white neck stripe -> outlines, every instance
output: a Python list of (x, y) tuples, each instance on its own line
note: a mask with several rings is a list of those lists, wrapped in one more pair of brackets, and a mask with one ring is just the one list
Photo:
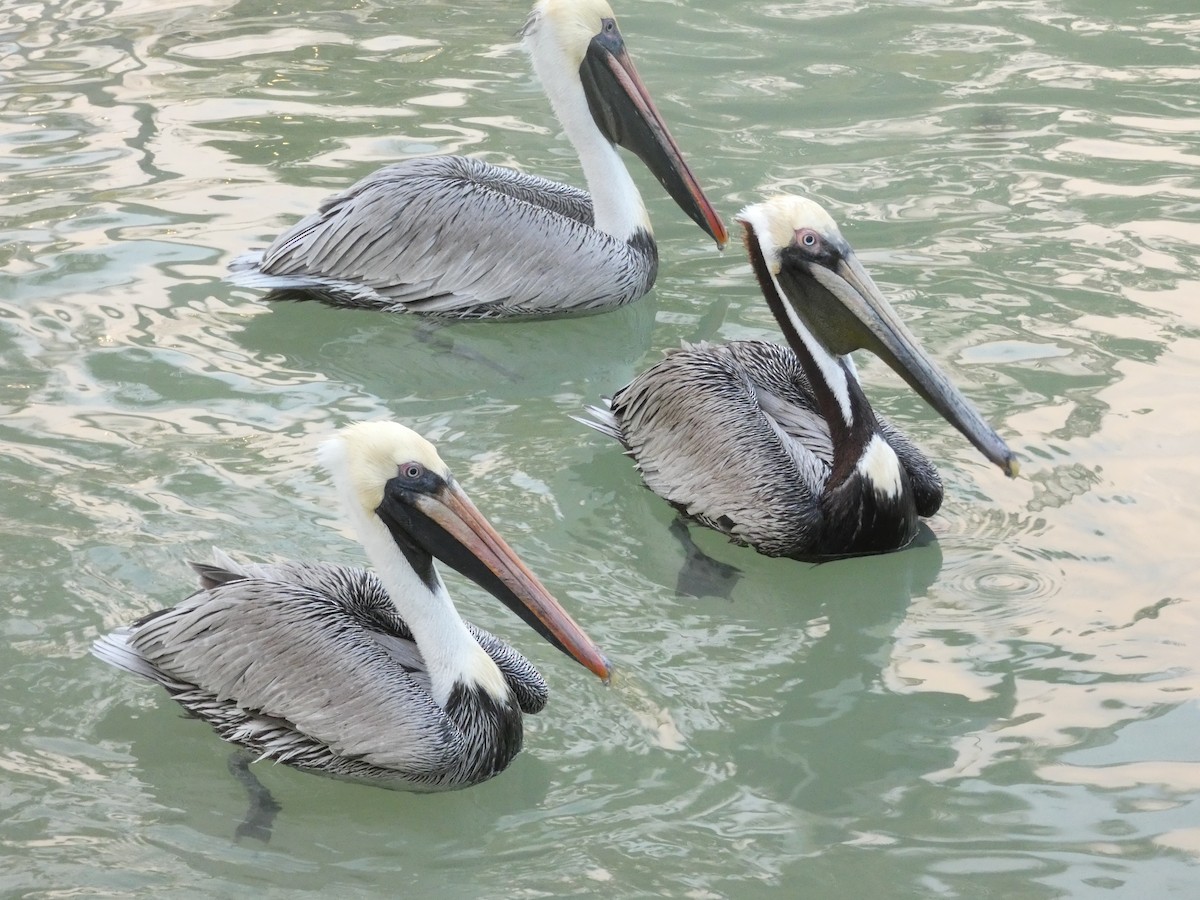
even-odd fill
[(838, 359), (827, 352), (823, 345), (815, 339), (804, 325), (783, 292), (776, 278), (772, 274), (771, 279), (787, 318), (803, 342), (819, 368), (822, 376), (837, 400), (846, 426), (851, 427), (854, 423), (846, 372)]

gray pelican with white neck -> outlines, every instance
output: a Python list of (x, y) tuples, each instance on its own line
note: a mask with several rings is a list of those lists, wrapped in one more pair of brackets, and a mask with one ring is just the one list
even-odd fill
[(738, 215), (753, 271), (789, 346), (754, 340), (684, 345), (615, 393), (605, 408), (593, 407), (587, 424), (623, 443), (648, 487), (674, 505), (682, 514), (766, 555), (810, 559), (886, 552), (907, 546), (917, 534), (919, 518), (935, 514), (944, 494), (936, 468), (908, 437), (869, 406), (849, 353), (864, 348), (880, 357), (990, 461), (1014, 478), (1019, 468), (1012, 451), (926, 354), (889, 305), (827, 212), (813, 201), (785, 194), (746, 208)]
[(726, 229), (694, 177), (632, 63), (612, 11), (605, 0), (539, 0), (521, 32), (534, 69), (569, 140), (579, 155), (588, 191), (467, 157), (439, 156), (415, 159), (382, 168), (330, 199), (263, 250), (246, 253), (231, 262), (229, 279), (239, 285), (267, 289), (277, 298), (321, 300), (331, 305), (459, 318), (545, 317), (598, 312), (632, 302), (651, 289), (658, 270), (658, 253), (644, 203), (617, 150), (619, 144), (637, 155), (684, 211), (722, 247), (728, 239)]
[(92, 650), (101, 659), (160, 684), (183, 708), (212, 725), (221, 737), (265, 758), (330, 775), (421, 791), (467, 787), (492, 777), (507, 767), (522, 746), (522, 714), (540, 712), (547, 700), (547, 684), (528, 660), (498, 638), (461, 620), (433, 562), (435, 557), (466, 575), (505, 603), (545, 639), (603, 679), (610, 675), (605, 657), (474, 506), (430, 443), (399, 423), (374, 422), (351, 425), (322, 447), (321, 455), (375, 570), (312, 562), (240, 564), (219, 552), (214, 565), (196, 565), (203, 587), (176, 606), (149, 615), (98, 640)]

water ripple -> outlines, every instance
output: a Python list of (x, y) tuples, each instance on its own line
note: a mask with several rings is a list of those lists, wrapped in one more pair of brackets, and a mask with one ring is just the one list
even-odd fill
[[(484, 2), (319, 4), (302, 12), (270, 3), (40, 0), (1, 8), (0, 167), (8, 177), (0, 239), (0, 398), (6, 717), (0, 728), (8, 892), (38, 893), (77, 884), (102, 893), (372, 892), (401, 878), (411, 894), (475, 896), (490, 884), (522, 895), (767, 897), (803, 881), (813, 893), (1084, 896), (1101, 889), (1150, 896), (1195, 879), (1195, 717), (1194, 431), (1186, 414), (1200, 388), (1196, 206), (1196, 13), (1107, 3), (1076, 9), (1039, 3), (660, 2), (619, 8), (633, 56), (698, 176), (726, 214), (775, 190), (800, 190), (824, 201), (921, 341), (1020, 452), (1025, 477), (1008, 482), (877, 362), (860, 366), (874, 404), (914, 434), (941, 466), (948, 498), (917, 546), (883, 557), (813, 566), (762, 558), (704, 531), (682, 536), (670, 508), (640, 486), (627, 457), (569, 419), (680, 340), (779, 336), (738, 248), (719, 256), (646, 172), (634, 165), (661, 246), (660, 280), (651, 299), (609, 317), (522, 326), (423, 328), (406, 319), (264, 303), (219, 281), (225, 259), (275, 234), (329, 193), (386, 161), (429, 152), (468, 152), (579, 184), (579, 170), (515, 43), (523, 8)], [(528, 651), (553, 684), (551, 708), (529, 722), (525, 752), (504, 776), (470, 791), (422, 798), (320, 780), (276, 766), (258, 770), (286, 808), (269, 848), (230, 844), (245, 799), (226, 775), (225, 746), (157, 693), (87, 658), (97, 631), (174, 601), (192, 588), (184, 562), (216, 544), (253, 554), (361, 560), (310, 457), (313, 444), (346, 418), (398, 416), (432, 436), (475, 500), (617, 663), (611, 688), (592, 680), (465, 580), (446, 576), (464, 612)]]

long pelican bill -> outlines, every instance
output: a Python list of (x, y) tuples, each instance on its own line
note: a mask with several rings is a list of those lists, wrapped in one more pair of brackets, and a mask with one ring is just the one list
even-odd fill
[[(474, 581), (503, 602), (551, 644), (607, 682), (611, 674), (610, 664), (600, 649), (548, 591), (492, 526), (452, 478), (439, 491), (412, 496), (409, 504), (397, 504), (385, 496), (384, 504), (400, 514), (395, 518), (407, 519), (403, 529), (428, 552)], [(409, 515), (394, 508), (398, 505), (405, 506)]]
[(861, 348), (876, 354), (903, 378), (923, 399), (956, 428), (989, 460), (1010, 477), (1017, 477), (1019, 466), (1014, 454), (968, 399), (954, 386), (946, 375), (928, 356), (900, 319), (848, 245), (839, 247), (836, 265), (805, 264), (803, 268), (824, 290), (807, 290), (790, 266), (784, 264), (778, 277), (785, 294), (796, 292), (805, 298), (804, 309), (798, 311), (834, 353), (843, 354)]
[(601, 31), (591, 41), (579, 71), (590, 110), (597, 125), (609, 140), (635, 153), (655, 176), (678, 205), (723, 249), (729, 239), (727, 229), (696, 180), (640, 77), (627, 50), (615, 20), (605, 18)]

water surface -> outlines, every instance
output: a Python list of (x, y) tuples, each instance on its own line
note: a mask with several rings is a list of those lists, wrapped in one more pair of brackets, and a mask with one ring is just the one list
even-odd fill
[[(694, 531), (701, 565), (672, 531), (671, 509), (641, 487), (621, 452), (569, 418), (681, 341), (776, 336), (736, 241), (721, 255), (637, 167), (664, 259), (656, 290), (633, 308), (576, 321), (427, 328), (416, 320), (297, 304), (273, 306), (220, 280), (230, 257), (268, 240), (327, 195), (388, 161), (429, 153), (464, 152), (579, 184), (579, 170), (515, 42), (525, 1), (441, 3), (68, 0), (9, 4), (0, 11), (0, 261), (0, 521), (3, 525), (0, 890), (14, 895), (337, 896), (775, 897), (802, 884), (808, 897), (1194, 897), (1200, 848), (1200, 725), (1196, 546), (1200, 296), (1200, 21), (1191, 2), (753, 2), (734, 0), (625, 4), (617, 9), (632, 53), (699, 177), (726, 216), (777, 189), (820, 199), (919, 336), (1022, 456), (1023, 478), (1009, 483), (875, 360), (859, 365), (874, 403), (918, 438), (941, 465), (948, 497), (923, 544), (898, 554), (815, 566), (765, 558)], [(397, 417), (431, 436), (479, 505), (620, 666), (611, 688), (594, 681), (461, 578), (451, 584), (466, 614), (521, 646), (552, 680), (552, 706), (528, 723), (526, 751), (506, 774), (469, 792), (421, 797), (329, 781), (271, 765), (258, 774), (284, 806), (270, 844), (232, 839), (246, 800), (226, 769), (227, 747), (155, 690), (87, 656), (99, 632), (178, 599), (191, 588), (185, 562), (218, 546), (251, 554), (361, 559), (312, 462), (312, 446), (350, 418)]]

